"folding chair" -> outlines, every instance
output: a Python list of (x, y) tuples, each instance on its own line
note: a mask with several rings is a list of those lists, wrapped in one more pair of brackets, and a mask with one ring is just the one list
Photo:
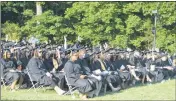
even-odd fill
[(3, 87), (4, 85), (6, 91), (7, 86), (6, 88), (6, 83), (4, 79), (4, 78), (1, 77), (1, 82)]
[(107, 76), (104, 81), (104, 93), (103, 94), (105, 95), (107, 90), (108, 82), (106, 80)]
[[(36, 93), (36, 89), (37, 87), (36, 86), (40, 83), (36, 80), (33, 80), (31, 74), (30, 75), (29, 70), (30, 69), (26, 68), (27, 72), (27, 74), (29, 77), (30, 81), (32, 85), (32, 87), (27, 91), (30, 91), (30, 89), (34, 88), (34, 89)], [(40, 86), (37, 88), (42, 88), (44, 86)], [(37, 83), (34, 83), (35, 82)]]
[(0, 71), (1, 77), (1, 82), (2, 86), (0, 87), (3, 87), (4, 85), (5, 89), (6, 91), (7, 86), (6, 88), (6, 83), (4, 77), (4, 72), (3, 74), (4, 69), (4, 65), (3, 67), (2, 63), (0, 63), (0, 69), (1, 73)]
[(77, 87), (74, 86), (70, 84), (66, 76), (66, 73), (65, 76), (66, 83), (69, 89), (70, 90), (63, 95), (65, 95), (69, 94), (73, 95), (73, 94)]

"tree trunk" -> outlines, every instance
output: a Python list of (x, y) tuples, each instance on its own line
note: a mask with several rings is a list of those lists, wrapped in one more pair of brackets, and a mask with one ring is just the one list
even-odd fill
[(42, 6), (40, 2), (36, 2), (36, 15), (41, 15), (42, 13)]

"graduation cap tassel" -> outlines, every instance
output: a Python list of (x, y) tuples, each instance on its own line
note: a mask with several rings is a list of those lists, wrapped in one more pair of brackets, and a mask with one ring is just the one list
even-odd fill
[(7, 51), (5, 51), (4, 55), (4, 59), (8, 58), (6, 57), (7, 55)]
[(60, 51), (61, 50), (57, 49), (58, 58), (60, 59)]

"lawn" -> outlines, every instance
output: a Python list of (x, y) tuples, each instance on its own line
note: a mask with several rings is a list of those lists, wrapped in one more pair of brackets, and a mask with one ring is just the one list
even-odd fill
[[(173, 80), (169, 80), (163, 83), (158, 83), (150, 85), (140, 85), (116, 92), (107, 92), (107, 94), (99, 96), (99, 97), (92, 98), (89, 100), (176, 100), (176, 83), (175, 79)], [(39, 89), (37, 93), (32, 89), (30, 91), (24, 90), (20, 90), (13, 92), (12, 92), (7, 89), (5, 91), (4, 86), (1, 90), (1, 100), (81, 100), (78, 98), (73, 99), (70, 95), (61, 96), (57, 95), (55, 91), (54, 90), (50, 90), (48, 89), (44, 91), (43, 89)]]

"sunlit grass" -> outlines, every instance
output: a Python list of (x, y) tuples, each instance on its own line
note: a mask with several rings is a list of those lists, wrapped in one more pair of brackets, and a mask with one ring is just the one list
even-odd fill
[[(163, 83), (158, 83), (150, 85), (140, 85), (120, 91), (121, 92), (107, 92), (107, 94), (92, 98), (89, 100), (175, 100), (176, 90), (175, 78), (174, 80), (170, 80)], [(29, 91), (25, 89), (24, 90), (20, 90), (13, 92), (9, 91), (9, 89), (6, 89), (6, 91), (4, 87), (1, 90), (1, 100), (81, 100), (78, 98), (73, 99), (70, 95), (61, 96), (57, 95), (55, 91), (53, 90), (47, 90), (39, 89), (37, 92), (37, 93), (32, 89)]]

